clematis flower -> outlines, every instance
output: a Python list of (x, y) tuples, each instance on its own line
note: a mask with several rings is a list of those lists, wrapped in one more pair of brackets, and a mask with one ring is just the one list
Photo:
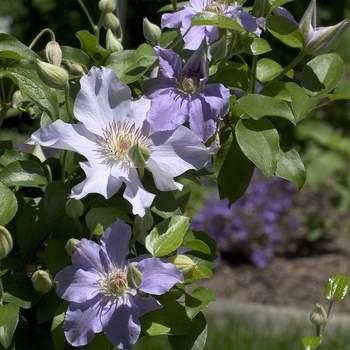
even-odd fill
[(153, 130), (163, 131), (164, 130), (172, 130), (189, 120), (191, 130), (204, 142), (208, 140), (214, 133), (216, 129), (216, 121), (227, 114), (229, 107), (230, 91), (221, 84), (206, 84), (208, 77), (208, 67), (206, 55), (206, 43), (203, 41), (201, 45), (182, 68), (181, 57), (171, 50), (158, 47), (154, 47), (155, 52), (159, 60), (160, 69), (162, 76), (144, 81), (141, 84), (142, 89), (145, 96), (152, 101), (151, 107), (147, 114), (147, 119), (150, 123)]
[(86, 179), (74, 187), (71, 192), (70, 198), (80, 199), (91, 193), (98, 193), (108, 198), (114, 195), (124, 182), (126, 186), (123, 196), (133, 205), (133, 213), (142, 217), (145, 213), (145, 208), (150, 207), (154, 198), (153, 194), (145, 191), (138, 174), (146, 169), (152, 173), (157, 189), (164, 191), (182, 189), (182, 185), (174, 181), (173, 177), (177, 176), (190, 169), (200, 169), (206, 165), (212, 154), (188, 128), (181, 126), (171, 131), (165, 132), (150, 132), (150, 126), (146, 119), (146, 113), (150, 106), (150, 101), (144, 98), (137, 100), (132, 100), (131, 91), (129, 87), (118, 79), (113, 70), (104, 67), (100, 68), (93, 67), (88, 74), (81, 79), (81, 89), (77, 96), (74, 108), (75, 117), (82, 123), (76, 124), (68, 124), (58, 120), (51, 124), (36, 131), (26, 143), (31, 144), (38, 144), (48, 147), (75, 151), (86, 157), (87, 161), (80, 164), (86, 175)]
[[(72, 257), (72, 264), (56, 274), (55, 278), (57, 295), (70, 302), (65, 318), (64, 330), (67, 341), (74, 346), (82, 346), (92, 341), (96, 333), (104, 332), (106, 336), (113, 344), (122, 349), (129, 350), (139, 337), (141, 328), (140, 326), (139, 317), (162, 306), (157, 300), (147, 294), (160, 295), (168, 291), (174, 284), (183, 282), (183, 275), (175, 265), (152, 257), (143, 259), (138, 262), (129, 262), (127, 258), (130, 252), (128, 246), (131, 236), (131, 227), (119, 220), (106, 230), (101, 239), (101, 245), (83, 238), (76, 246), (76, 251)], [(130, 281), (139, 281), (138, 286), (130, 286)], [(133, 275), (139, 277), (132, 279)], [(148, 294), (138, 293), (143, 292)]]
[(252, 16), (243, 10), (242, 6), (231, 6), (221, 3), (221, 1), (205, 0), (190, 0), (188, 5), (183, 6), (180, 10), (173, 13), (164, 14), (161, 19), (161, 24), (162, 28), (166, 27), (171, 28), (179, 28), (185, 43), (184, 48), (188, 49), (195, 50), (199, 47), (204, 37), (207, 44), (217, 40), (219, 35), (218, 28), (214, 26), (195, 26), (190, 28), (193, 17), (198, 13), (203, 11), (214, 12), (212, 13), (223, 15), (236, 20), (244, 29), (259, 36), (261, 32), (258, 26), (258, 24), (265, 22)]
[(299, 27), (303, 35), (305, 41), (303, 51), (308, 54), (313, 55), (320, 55), (329, 52), (333, 47), (339, 38), (347, 28), (350, 22), (349, 20), (344, 20), (335, 25), (326, 27), (316, 27), (316, 0), (311, 0), (311, 1), (299, 24), (295, 20), (288, 10), (287, 10), (282, 7), (277, 7), (274, 11), (275, 14), (287, 18)]

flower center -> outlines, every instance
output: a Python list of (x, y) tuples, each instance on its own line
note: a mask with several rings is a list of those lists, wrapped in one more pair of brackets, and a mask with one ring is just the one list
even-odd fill
[(150, 151), (151, 146), (148, 140), (148, 136), (139, 128), (136, 129), (134, 124), (131, 125), (127, 122), (122, 123), (113, 121), (106, 129), (103, 129), (103, 136), (96, 136), (96, 142), (102, 158), (102, 163), (111, 167), (118, 164), (123, 168), (130, 168), (133, 163), (129, 156), (128, 150), (133, 146), (138, 145), (143, 147)]
[(197, 90), (201, 88), (200, 78), (198, 74), (193, 72), (188, 72), (190, 73), (186, 73), (181, 79), (181, 83), (182, 91), (189, 94), (195, 93)]
[(121, 270), (116, 267), (112, 272), (108, 274), (108, 277), (101, 281), (100, 284), (101, 287), (103, 292), (106, 296), (110, 296), (121, 297), (127, 293), (130, 289), (128, 286), (126, 272), (121, 271)]
[(211, 1), (209, 2), (208, 2), (204, 9), (204, 11), (212, 12), (218, 14), (223, 14), (224, 12), (224, 11), (221, 4)]

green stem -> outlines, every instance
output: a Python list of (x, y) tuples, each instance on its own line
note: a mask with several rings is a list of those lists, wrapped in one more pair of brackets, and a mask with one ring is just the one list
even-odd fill
[(78, 0), (79, 3), (81, 7), (85, 13), (91, 26), (95, 33), (95, 29), (96, 27), (93, 20), (92, 19), (86, 7), (85, 6), (85, 5), (82, 0)]
[(45, 28), (37, 35), (29, 46), (29, 50), (30, 48), (31, 50), (36, 43), (45, 33), (49, 33), (51, 37), (51, 41), (55, 41), (55, 36), (54, 32), (50, 29), (49, 28)]
[[(0, 279), (0, 306), (4, 305), (2, 303), (2, 302), (4, 295), (3, 286), (1, 280), (1, 276)], [(1, 270), (1, 259), (0, 261), (0, 272)]]
[(253, 56), (251, 72), (251, 93), (254, 93), (255, 91), (256, 72), (257, 68), (258, 56), (254, 55), (256, 56)]
[(65, 176), (65, 172), (66, 164), (67, 152), (69, 151), (65, 150), (62, 150), (63, 154), (62, 159), (62, 168), (61, 177), (61, 181), (64, 182)]
[(79, 220), (79, 218), (74, 218), (75, 223), (78, 228), (79, 232), (80, 239), (84, 238), (84, 230), (82, 225)]
[(64, 89), (65, 93), (65, 100), (66, 110), (69, 117), (70, 123), (73, 124), (74, 124), (74, 117), (72, 113), (72, 110), (70, 102), (69, 94), (70, 90), (69, 84), (68, 81)]
[(285, 68), (281, 71), (279, 75), (275, 77), (272, 81), (277, 81), (281, 79), (281, 78), (298, 64), (306, 54), (302, 51), (299, 52), (299, 53), (291, 63)]

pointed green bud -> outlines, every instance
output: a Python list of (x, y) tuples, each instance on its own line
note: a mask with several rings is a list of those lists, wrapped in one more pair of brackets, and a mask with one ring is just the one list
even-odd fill
[(106, 49), (112, 53), (115, 52), (123, 51), (123, 47), (121, 43), (116, 37), (110, 29), (108, 29), (106, 35)]
[(71, 256), (74, 254), (77, 249), (76, 246), (80, 241), (80, 240), (74, 238), (70, 238), (65, 246), (65, 248), (68, 254)]
[(75, 219), (80, 217), (84, 212), (84, 206), (82, 202), (73, 198), (69, 198), (67, 202), (66, 203), (65, 208), (67, 215)]
[(127, 277), (126, 275), (128, 286), (131, 288), (138, 289), (141, 284), (143, 280), (143, 278), (142, 274), (136, 267), (131, 264), (128, 266), (127, 273)]
[(114, 32), (120, 27), (120, 22), (118, 18), (112, 13), (107, 13), (105, 16), (103, 24), (103, 26), (106, 30), (110, 29), (113, 33)]
[(109, 13), (114, 12), (116, 8), (117, 4), (117, 0), (100, 0), (98, 5), (101, 12), (106, 14)]
[(34, 287), (34, 289), (42, 293), (48, 293), (52, 288), (54, 284), (53, 280), (49, 273), (43, 270), (38, 270), (33, 273), (33, 274), (31, 278), (32, 283)]
[(136, 144), (135, 144), (128, 149), (128, 156), (129, 158), (133, 163), (136, 168), (142, 168), (146, 167), (148, 159), (149, 159), (150, 155), (150, 150), (146, 147), (142, 145)]
[(218, 41), (217, 41), (210, 45), (210, 53), (212, 57), (212, 63), (216, 63), (223, 59), (227, 54), (227, 49), (226, 36), (224, 36)]
[(6, 257), (11, 251), (13, 247), (13, 242), (12, 237), (10, 233), (5, 227), (1, 226), (0, 227), (0, 260)]
[(48, 63), (52, 64), (56, 66), (60, 66), (61, 65), (62, 53), (61, 49), (59, 45), (56, 41), (52, 41), (48, 42), (45, 48), (45, 55), (48, 62)]
[(156, 25), (152, 23), (146, 18), (144, 18), (143, 21), (143, 34), (147, 42), (151, 44), (157, 45), (159, 42), (159, 41), (161, 34), (162, 33), (160, 28)]
[(167, 260), (168, 261), (172, 263), (181, 271), (185, 278), (191, 278), (192, 274), (192, 271), (196, 264), (188, 256), (180, 254), (181, 255), (176, 255), (168, 257)]
[(63, 89), (67, 85), (69, 78), (68, 74), (65, 69), (62, 68), (49, 63), (43, 62), (36, 58), (36, 67), (37, 73), (40, 79), (49, 87), (59, 89)]
[(317, 326), (321, 326), (325, 324), (327, 321), (327, 315), (324, 309), (321, 304), (316, 303), (315, 307), (313, 309), (310, 314), (310, 319), (311, 323)]
[(72, 63), (68, 61), (63, 62), (68, 70), (69, 74), (75, 75), (82, 76), (86, 74), (84, 70), (80, 64), (76, 63)]
[(22, 95), (20, 91), (21, 90), (16, 90), (13, 95), (12, 97), (11, 104), (13, 108), (17, 109), (19, 104), (21, 104), (24, 100)]
[(134, 225), (134, 227), (140, 230), (141, 231), (146, 231), (153, 227), (154, 221), (150, 208), (145, 208), (145, 214), (142, 218), (138, 215), (135, 216)]

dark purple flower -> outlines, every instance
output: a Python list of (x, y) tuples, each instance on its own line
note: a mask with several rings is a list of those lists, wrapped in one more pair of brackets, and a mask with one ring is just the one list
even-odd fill
[(207, 48), (204, 40), (202, 44), (182, 68), (181, 57), (171, 50), (158, 47), (154, 47), (155, 52), (159, 60), (160, 69), (162, 76), (144, 81), (141, 85), (144, 95), (152, 101), (150, 110), (147, 113), (147, 119), (151, 125), (152, 131), (161, 131), (172, 130), (189, 120), (191, 130), (204, 142), (208, 140), (215, 132), (217, 119), (222, 118), (229, 111), (229, 104), (230, 94), (229, 90), (221, 84), (210, 84), (206, 85), (208, 78), (208, 67), (206, 53)]
[(205, 0), (190, 0), (188, 5), (186, 5), (179, 10), (173, 13), (163, 14), (161, 22), (162, 27), (175, 28), (179, 28), (185, 43), (184, 48), (194, 50), (199, 47), (204, 37), (207, 44), (217, 40), (219, 35), (218, 28), (214, 26), (195, 26), (190, 28), (192, 19), (198, 12), (207, 11), (226, 16), (235, 20), (246, 30), (259, 36), (261, 32), (258, 26), (258, 22), (265, 23), (244, 11), (241, 6), (231, 6), (223, 4), (219, 1)]
[[(67, 267), (56, 275), (55, 280), (57, 284), (57, 294), (62, 298), (71, 302), (66, 314), (64, 329), (68, 342), (74, 346), (82, 346), (92, 341), (96, 333), (104, 332), (109, 340), (115, 345), (124, 350), (130, 350), (139, 337), (141, 328), (140, 326), (139, 317), (148, 312), (161, 308), (161, 304), (151, 296), (145, 297), (140, 295), (138, 291), (150, 294), (160, 295), (166, 292), (177, 282), (183, 282), (183, 277), (181, 273), (173, 264), (165, 262), (157, 258), (150, 257), (137, 262), (129, 262), (127, 258), (130, 252), (129, 243), (131, 236), (131, 227), (119, 220), (107, 229), (101, 239), (101, 245), (83, 238), (76, 246), (77, 250), (72, 257), (73, 265)], [(143, 278), (138, 288), (130, 285), (128, 276), (134, 267)]]

